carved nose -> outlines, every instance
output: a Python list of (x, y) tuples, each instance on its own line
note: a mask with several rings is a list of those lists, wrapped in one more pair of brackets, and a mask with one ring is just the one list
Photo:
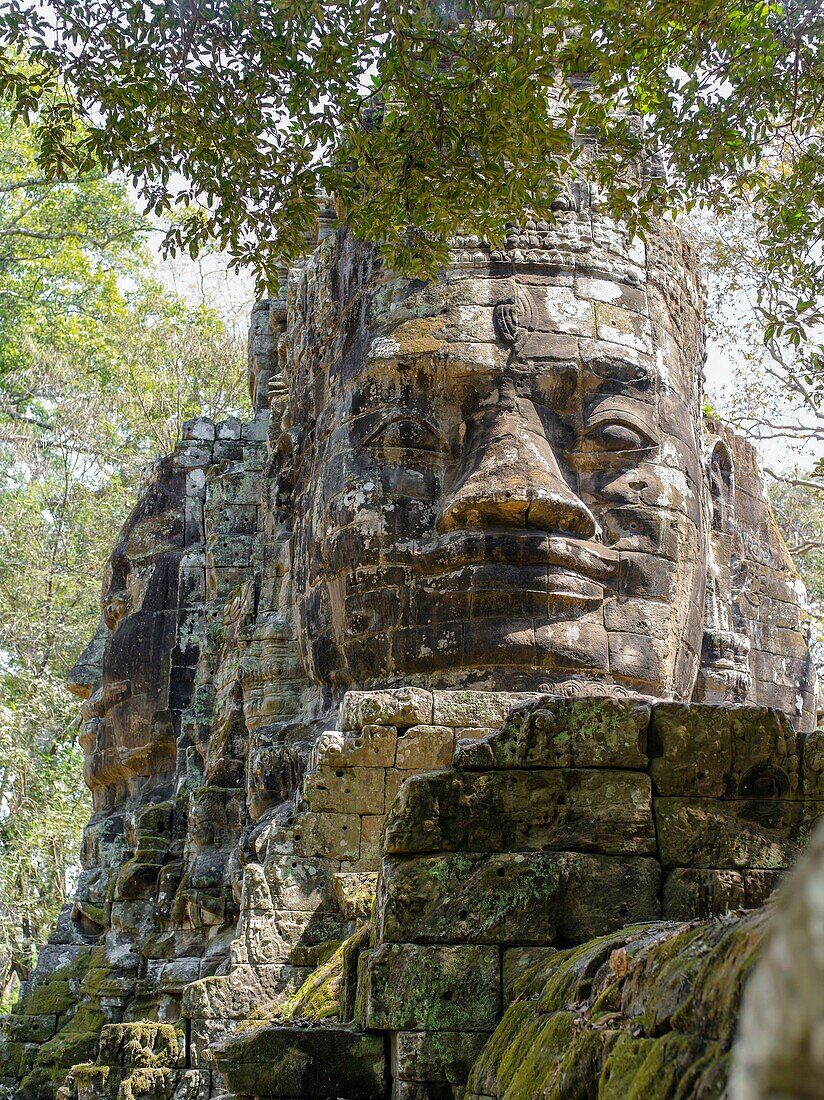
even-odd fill
[(78, 659), (69, 671), (66, 678), (66, 686), (68, 690), (84, 699), (88, 699), (92, 694), (95, 687), (102, 679), (102, 670), (103, 652), (111, 632), (103, 621), (98, 626), (97, 631)]
[(456, 483), (446, 498), (439, 520), (440, 530), (494, 526), (513, 526), (534, 528), (591, 539), (596, 533), (596, 523), (590, 511), (564, 480), (540, 418), (531, 401), (519, 398), (507, 408), (495, 404), (474, 422), (467, 434), (467, 448)]

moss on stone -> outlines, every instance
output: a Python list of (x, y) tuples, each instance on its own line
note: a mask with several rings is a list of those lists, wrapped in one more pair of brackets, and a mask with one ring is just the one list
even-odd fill
[(112, 1067), (106, 1066), (102, 1066), (92, 1063), (83, 1063), (72, 1066), (71, 1073), (78, 1083), (92, 1082), (96, 1079), (104, 1081), (109, 1077)]
[(184, 1062), (184, 1034), (171, 1024), (152, 1021), (105, 1024), (101, 1031), (99, 1061), (107, 1064), (162, 1069), (180, 1067)]
[(539, 1015), (525, 1032), (515, 1050), (502, 1061), (498, 1078), (499, 1095), (510, 1100), (528, 1100), (532, 1097), (550, 1095), (549, 1090), (557, 1082), (559, 1063), (574, 1041), (577, 1014), (572, 1012), (557, 1012), (550, 1015)]
[(140, 1068), (134, 1070), (122, 1078), (118, 1091), (118, 1100), (154, 1100), (158, 1097), (163, 1097), (171, 1095), (171, 1071), (167, 1069), (147, 1068)]
[(292, 997), (285, 1002), (277, 1016), (284, 1020), (304, 1020), (316, 1022), (339, 1017), (341, 1005), (341, 993), (344, 971), (344, 944), (341, 944), (322, 965), (315, 970)]
[(605, 1064), (599, 1083), (598, 1100), (626, 1100), (628, 1093), (657, 1040), (647, 1038), (634, 1038), (626, 1031), (614, 1046)]
[(365, 924), (359, 929), (341, 945), (343, 957), (343, 979), (341, 989), (341, 1008), (340, 1017), (342, 1023), (347, 1024), (353, 1021), (355, 1017), (355, 1006), (357, 994), (358, 974), (358, 961), (361, 954), (368, 948), (373, 932), (373, 925)]
[(296, 966), (307, 966), (316, 968), (324, 964), (335, 952), (341, 945), (342, 941), (338, 939), (310, 945), (296, 944), (290, 952), (290, 962)]
[(713, 1040), (720, 1040), (728, 1046), (733, 1039), (744, 985), (757, 958), (760, 945), (767, 927), (769, 912), (760, 909), (743, 919), (732, 919), (715, 924), (721, 931), (721, 935), (713, 938), (712, 950), (706, 952), (696, 975), (692, 995), (673, 1016), (672, 1026), (680, 1030), (694, 1030)]
[(518, 1063), (535, 1039), (535, 1035), (543, 1018), (535, 1001), (519, 1001), (510, 1006), (473, 1067), (467, 1088), (467, 1094), (492, 1095), (497, 1093), (503, 1081), (511, 1079), (517, 1070)]
[(743, 984), (755, 959), (766, 921), (763, 912), (681, 926), (662, 924), (630, 928), (550, 956), (525, 971), (512, 986), (515, 998), (472, 1068), (467, 1094), (510, 1100), (529, 1100), (536, 1095), (552, 1100), (660, 1100), (718, 1100), (725, 1095), (729, 1057)]
[[(611, 1073), (609, 1091), (603, 1090), (603, 1100), (671, 1100), (677, 1093), (684, 1074), (704, 1053), (705, 1046), (699, 1038), (675, 1032), (671, 1032), (658, 1038), (645, 1041), (643, 1047), (635, 1051), (636, 1057), (624, 1057), (616, 1069), (624, 1071)], [(603, 1078), (608, 1076), (611, 1059), (608, 1059), (604, 1069)], [(632, 1040), (628, 1046), (628, 1053), (639, 1040)]]
[(26, 999), (26, 1011), (32, 1011), (29, 1005), (60, 1004), (57, 1030), (54, 1036), (40, 1046), (31, 1071), (22, 1081), (18, 1093), (19, 1100), (52, 1095), (74, 1065), (94, 1062), (98, 1052), (100, 1033), (105, 1023), (100, 1000), (102, 988), (111, 975), (108, 967), (96, 965), (106, 957), (97, 949), (81, 954), (71, 963), (57, 971), (52, 979), (35, 988)]

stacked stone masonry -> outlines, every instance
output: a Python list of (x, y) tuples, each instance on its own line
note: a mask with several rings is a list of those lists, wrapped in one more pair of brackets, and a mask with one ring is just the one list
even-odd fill
[[(73, 671), (93, 813), (84, 833), (81, 878), (12, 1014), (0, 1023), (0, 1083), (19, 1100), (208, 1100), (219, 1095), (297, 1100), (394, 1096), (395, 1100), (531, 1095), (507, 1091), (505, 1008), (522, 982), (547, 985), (587, 942), (603, 968), (603, 936), (662, 952), (681, 924), (762, 905), (803, 843), (824, 799), (824, 760), (803, 590), (769, 509), (752, 448), (724, 425), (702, 418), (703, 296), (693, 251), (671, 225), (660, 224), (642, 244), (600, 211), (589, 187), (575, 187), (549, 223), (525, 221), (496, 253), (471, 236), (455, 241), (449, 270), (429, 284), (382, 271), (375, 250), (322, 220), (319, 245), (253, 313), (248, 356), (252, 420), (191, 421), (177, 450), (151, 468), (104, 575), (101, 627)], [(573, 1005), (563, 988), (530, 1024), (562, 1034)]]

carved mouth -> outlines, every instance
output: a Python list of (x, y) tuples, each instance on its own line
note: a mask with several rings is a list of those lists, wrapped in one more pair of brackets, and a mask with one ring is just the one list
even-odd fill
[[(516, 532), (501, 530), (477, 532), (449, 532), (421, 543), (415, 558), (416, 571), (433, 576), (458, 570), (466, 566), (483, 566), (491, 581), (496, 574), (495, 566), (542, 567), (546, 572), (546, 583), (550, 592), (573, 594), (577, 589), (588, 598), (601, 593), (602, 586), (611, 582), (617, 573), (618, 553), (598, 543), (538, 532)], [(502, 580), (506, 571), (500, 570)]]
[(131, 681), (124, 680), (109, 683), (98, 688), (82, 705), (81, 712), (84, 720), (90, 720), (94, 718), (103, 718), (111, 708), (131, 697)]

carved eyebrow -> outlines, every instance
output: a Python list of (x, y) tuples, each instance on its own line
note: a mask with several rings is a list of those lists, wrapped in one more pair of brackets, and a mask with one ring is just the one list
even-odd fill
[(596, 427), (606, 422), (611, 423), (622, 423), (641, 432), (649, 438), (657, 434), (655, 426), (651, 424), (649, 419), (645, 419), (629, 409), (624, 404), (616, 405), (606, 402), (599, 405), (590, 416), (584, 417), (585, 430)]
[(403, 413), (396, 413), (381, 421), (367, 436), (363, 441), (364, 446), (370, 445), (391, 426), (398, 423), (410, 423), (416, 425), (432, 435), (441, 450), (448, 451), (448, 445), (439, 431), (427, 420), (415, 414)]
[(591, 374), (606, 381), (617, 381), (640, 388), (648, 388), (653, 380), (653, 371), (647, 364), (615, 358), (597, 358), (587, 361), (584, 365), (584, 369)]

